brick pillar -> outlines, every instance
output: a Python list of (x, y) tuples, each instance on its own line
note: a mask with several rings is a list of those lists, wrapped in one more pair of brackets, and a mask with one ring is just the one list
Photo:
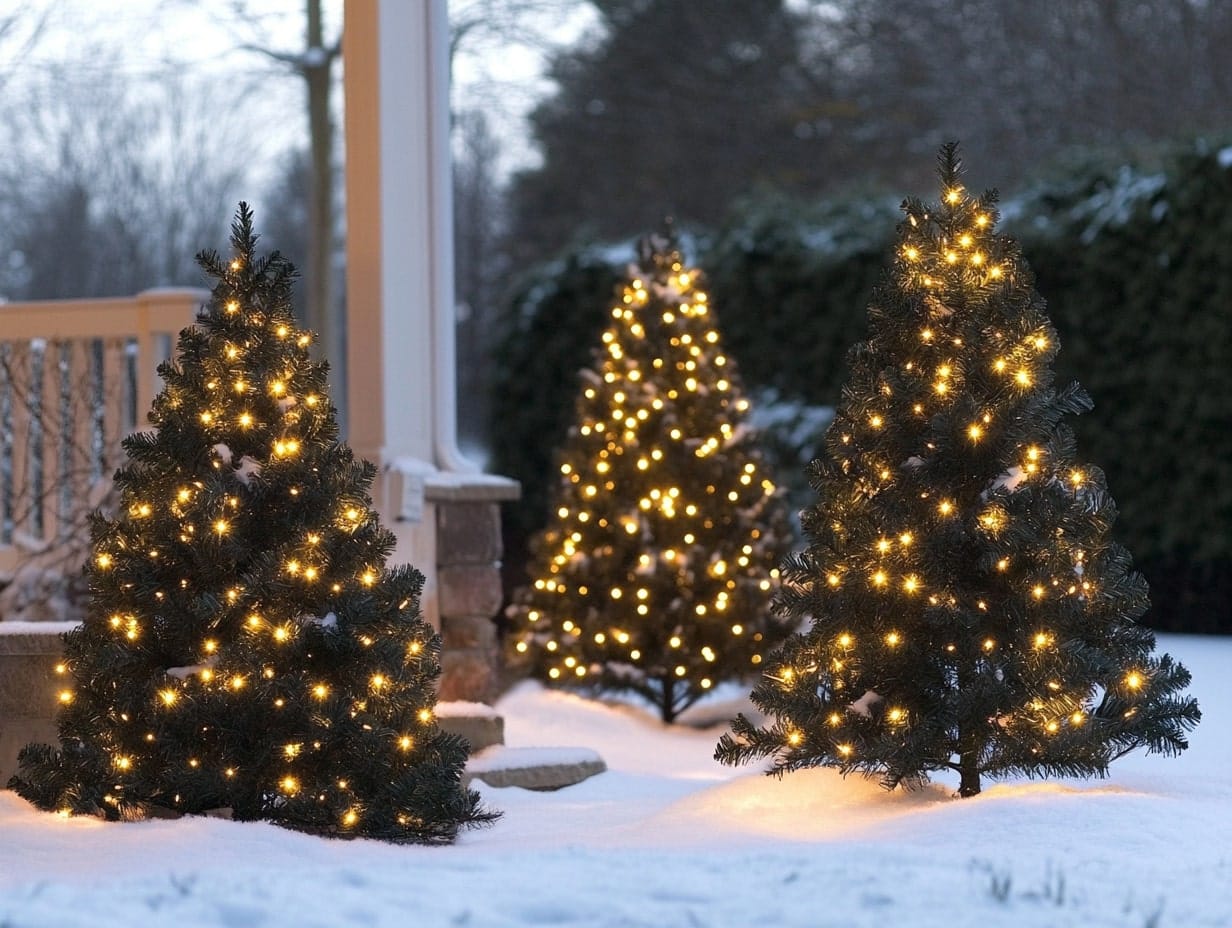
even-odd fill
[(494, 494), (495, 487), (470, 487), (430, 493), (436, 508), (438, 605), (443, 648), (440, 699), (448, 701), (492, 702), (497, 695), (500, 663), (494, 620), (503, 600), (500, 569), (501, 546), (499, 498), (509, 499), (508, 481)]

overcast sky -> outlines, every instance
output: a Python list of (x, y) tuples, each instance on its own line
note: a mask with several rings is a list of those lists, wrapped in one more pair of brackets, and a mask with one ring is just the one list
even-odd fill
[[(238, 48), (245, 43), (289, 51), (303, 49), (303, 0), (247, 0), (248, 19), (237, 17), (232, 0), (0, 0), (0, 7), (21, 10), (29, 20), (44, 20), (38, 43), (28, 50), (18, 41), (0, 42), (0, 73), (8, 77), (5, 93), (22, 93), (24, 79), (45, 76), (68, 63), (77, 75), (89, 75), (94, 68), (102, 80), (116, 68), (153, 82), (172, 74), (197, 76), (230, 87), (250, 89), (260, 83), (261, 95), (244, 94), (245, 107), (266, 106), (268, 114), (250, 113), (256, 125), (273, 134), (263, 149), (271, 162), (258, 176), (273, 170), (278, 155), (307, 137), (303, 121), (286, 120), (285, 113), (302, 111), (303, 83), (275, 69), (268, 60)], [(543, 54), (539, 49), (517, 44), (500, 44), (500, 38), (489, 35), (460, 49), (454, 64), (454, 107), (479, 107), (487, 111), (504, 143), (503, 169), (507, 171), (534, 162), (536, 155), (526, 139), (524, 115), (552, 87), (543, 77)], [(550, 41), (567, 42), (576, 38), (593, 19), (584, 0), (577, 0), (567, 16), (555, 16), (540, 29)], [(323, 0), (327, 37), (337, 36), (342, 20), (342, 0)], [(452, 0), (450, 9), (465, 8), (471, 0)], [(284, 119), (271, 119), (270, 114), (282, 112)]]

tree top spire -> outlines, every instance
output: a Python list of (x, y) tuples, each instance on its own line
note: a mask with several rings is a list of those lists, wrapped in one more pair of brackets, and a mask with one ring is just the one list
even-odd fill
[(955, 140), (950, 140), (943, 144), (938, 154), (938, 174), (945, 190), (959, 186), (963, 169), (963, 165), (959, 150), (959, 143)]

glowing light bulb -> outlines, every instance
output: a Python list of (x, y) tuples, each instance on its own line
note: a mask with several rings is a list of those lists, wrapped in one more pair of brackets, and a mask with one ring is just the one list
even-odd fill
[(891, 632), (885, 636), (885, 641), (888, 646), (894, 647), (901, 643), (901, 636), (896, 632)]
[(983, 436), (983, 428), (977, 424), (971, 424), (967, 430), (967, 434), (972, 441), (977, 441)]
[(177, 693), (173, 690), (167, 689), (160, 692), (160, 697), (164, 704), (168, 706), (174, 705), (178, 698)]
[(1141, 674), (1136, 671), (1132, 671), (1126, 675), (1125, 680), (1126, 686), (1131, 689), (1135, 690), (1140, 688), (1144, 682)]
[(100, 553), (95, 560), (96, 564), (99, 568), (104, 570), (108, 569), (112, 566), (113, 560), (109, 554), (105, 553)]
[(945, 500), (939, 504), (938, 508), (941, 515), (946, 516), (950, 515), (953, 511), (954, 507), (951, 501)]
[(213, 524), (214, 531), (220, 536), (226, 534), (229, 528), (229, 525), (226, 520), (218, 519)]

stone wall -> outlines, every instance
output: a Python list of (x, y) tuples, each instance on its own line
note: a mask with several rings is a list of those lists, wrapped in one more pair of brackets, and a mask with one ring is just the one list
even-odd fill
[(29, 742), (56, 743), (57, 678), (54, 670), (62, 651), (61, 634), (72, 627), (72, 623), (42, 623), (0, 622), (0, 790), (16, 771), (16, 760), (19, 750)]

